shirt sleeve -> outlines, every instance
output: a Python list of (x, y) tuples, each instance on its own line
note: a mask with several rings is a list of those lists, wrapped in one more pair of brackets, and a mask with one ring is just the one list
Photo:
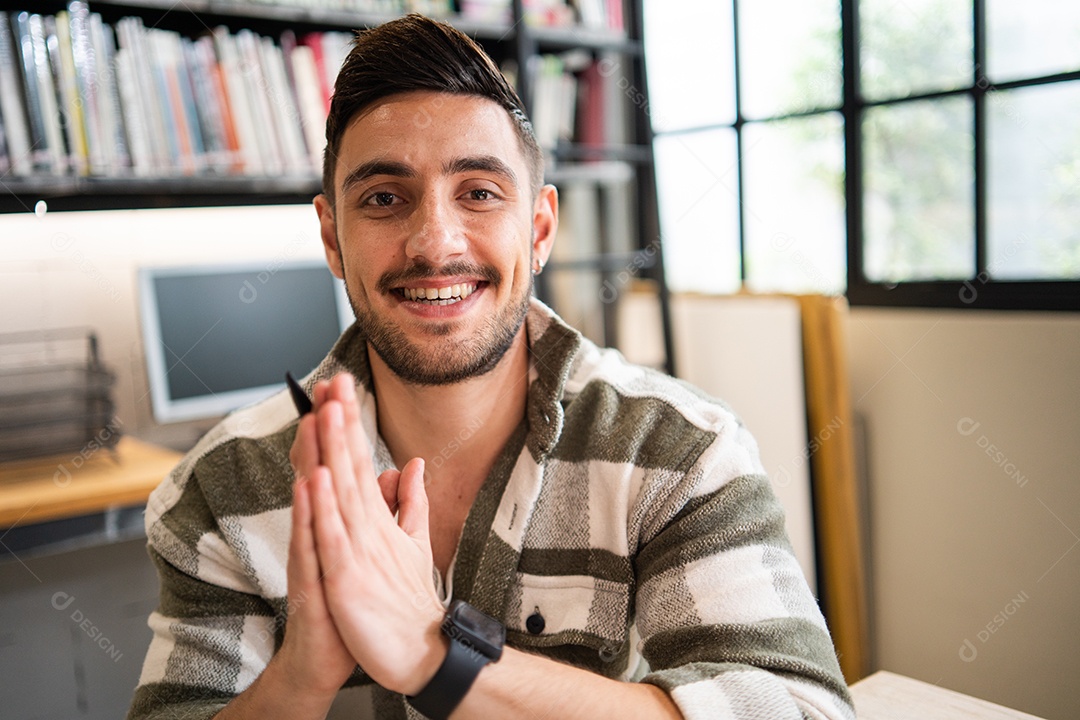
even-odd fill
[(149, 553), (158, 571), (160, 582), (160, 603), (148, 620), (153, 636), (128, 716), (129, 720), (160, 718), (195, 720), (213, 717), (263, 671), (273, 653), (281, 626), (271, 603), (264, 599), (246, 576), (236, 553), (224, 540), (193, 476), (180, 489), (169, 480), (151, 498), (147, 514)]
[(803, 575), (786, 536), (783, 511), (763, 472), (747, 472), (748, 464), (731, 458), (751, 456), (760, 470), (753, 440), (744, 431), (721, 434), (668, 497), (687, 498), (670, 506), (674, 510), (645, 533), (635, 563), (639, 582), (636, 599), (638, 629), (642, 638), (642, 654), (651, 669), (641, 680), (666, 690), (687, 720), (771, 718), (855, 719), (854, 711), (825, 621)]

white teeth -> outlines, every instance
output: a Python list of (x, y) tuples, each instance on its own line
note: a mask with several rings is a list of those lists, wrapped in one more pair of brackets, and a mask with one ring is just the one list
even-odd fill
[(407, 299), (415, 301), (426, 301), (432, 304), (445, 305), (460, 301), (470, 296), (476, 289), (476, 285), (471, 283), (465, 283), (436, 288), (406, 288), (402, 290), (403, 294)]

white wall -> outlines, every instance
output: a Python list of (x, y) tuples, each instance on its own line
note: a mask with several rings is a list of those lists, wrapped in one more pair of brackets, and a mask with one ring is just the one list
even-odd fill
[(136, 272), (139, 265), (177, 265), (231, 262), (265, 262), (268, 269), (285, 260), (323, 257), (315, 210), (309, 205), (235, 208), (154, 209), (94, 212), (0, 215), (0, 332), (79, 326), (96, 329), (104, 361), (117, 375), (115, 397), (122, 431), (182, 448), (192, 446), (210, 422), (157, 426), (151, 418), (137, 306)]
[(1080, 425), (1080, 316), (1075, 314), (936, 311), (855, 308), (850, 317), (852, 396), (856, 413), (865, 419), (874, 622), (877, 666), (1049, 718), (1063, 720), (1080, 717)]

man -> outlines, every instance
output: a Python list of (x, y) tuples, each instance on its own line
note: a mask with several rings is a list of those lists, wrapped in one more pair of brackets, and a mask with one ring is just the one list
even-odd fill
[(305, 383), (315, 406), (298, 421), (286, 393), (228, 417), (197, 446), (153, 495), (146, 511), (150, 551), (162, 578), (161, 605), (149, 620), (155, 634), (129, 717), (307, 718), (336, 717), (575, 718), (854, 717), (827, 631), (783, 533), (783, 518), (747, 432), (726, 408), (690, 387), (594, 347), (531, 296), (532, 280), (550, 254), (558, 219), (556, 191), (542, 184), (542, 159), (520, 102), (492, 62), (469, 39), (445, 25), (412, 15), (362, 35), (341, 69), (328, 122), (324, 190), (315, 203), (330, 269), (345, 281), (357, 321)]

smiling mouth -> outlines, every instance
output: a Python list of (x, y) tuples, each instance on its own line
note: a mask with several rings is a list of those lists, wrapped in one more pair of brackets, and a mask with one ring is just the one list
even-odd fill
[(449, 305), (457, 303), (467, 298), (486, 283), (482, 282), (456, 283), (451, 285), (415, 288), (398, 288), (393, 291), (406, 300), (428, 305)]

